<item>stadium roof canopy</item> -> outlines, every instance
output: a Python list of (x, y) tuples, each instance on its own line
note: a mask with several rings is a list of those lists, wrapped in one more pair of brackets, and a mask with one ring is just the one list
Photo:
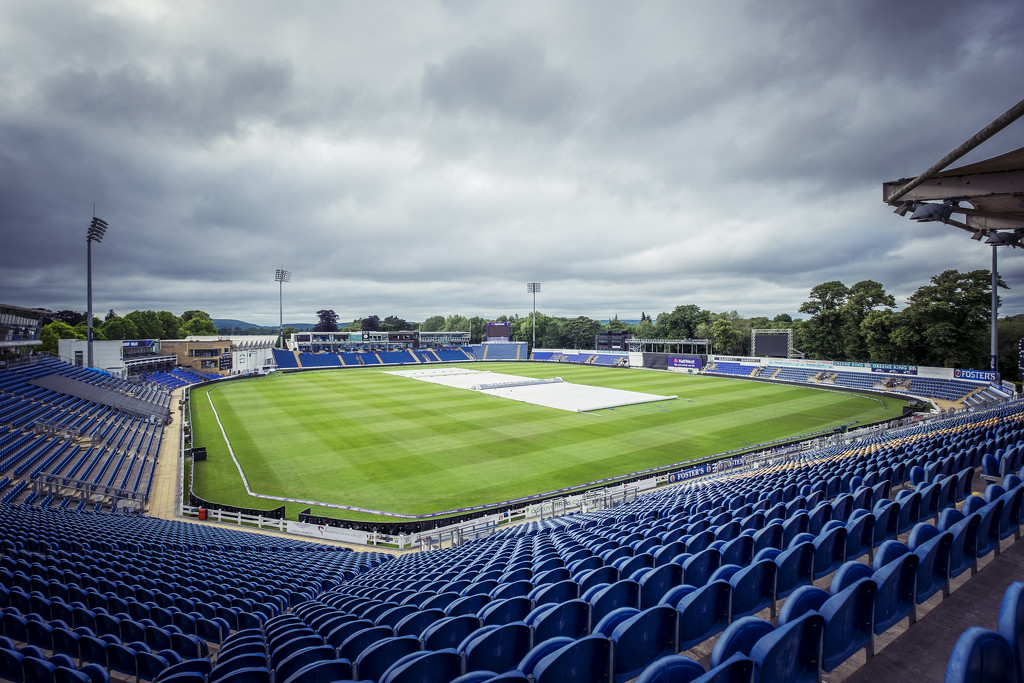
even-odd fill
[(984, 160), (944, 171), (945, 167), (1024, 114), (1024, 99), (980, 132), (919, 176), (883, 183), (883, 201), (893, 206), (898, 214), (919, 222), (938, 222), (954, 226), (972, 233), (972, 239), (986, 239), (986, 243), (996, 245), (1024, 246), (1024, 147)]
[[(973, 233), (978, 240), (994, 231), (1024, 229), (1024, 147), (992, 158), (938, 173), (908, 192), (894, 204), (898, 213), (905, 215), (910, 212), (913, 220), (935, 220), (959, 227)], [(908, 178), (883, 184), (884, 200), (913, 179)], [(925, 202), (942, 202), (937, 204), (925, 204)]]

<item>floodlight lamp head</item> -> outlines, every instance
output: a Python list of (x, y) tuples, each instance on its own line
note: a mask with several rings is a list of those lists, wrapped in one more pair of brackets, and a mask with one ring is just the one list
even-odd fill
[(87, 241), (101, 242), (108, 227), (107, 222), (94, 216), (87, 231)]
[(1024, 236), (1024, 229), (1018, 229), (1011, 231), (992, 231), (984, 243), (996, 246), (1008, 246), (1016, 248), (1021, 247), (1021, 241)]
[(895, 205), (894, 213), (900, 216), (906, 216), (907, 213), (916, 210), (919, 204), (917, 201), (898, 201)]
[(290, 282), (291, 274), (291, 270), (277, 269), (275, 273), (275, 281), (280, 282)]
[(911, 220), (919, 222), (945, 222), (949, 220), (954, 208), (956, 208), (956, 203), (946, 199), (942, 204), (926, 203), (921, 203), (916, 207), (911, 215)]

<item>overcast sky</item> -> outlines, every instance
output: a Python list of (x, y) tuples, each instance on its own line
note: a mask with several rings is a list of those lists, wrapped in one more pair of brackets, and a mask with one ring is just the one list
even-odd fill
[[(1019, 0), (891, 0), (475, 2), (471, 1), (279, 2), (204, 0), (4, 0), (0, 7), (0, 303), (55, 309), (86, 309), (86, 231), (94, 209), (111, 227), (93, 253), (95, 311), (206, 309), (212, 316), (275, 325), (279, 314), (275, 268), (291, 269), (294, 280), (284, 286), (285, 322), (315, 322), (317, 309), (334, 309), (343, 321), (374, 314), (418, 320), (433, 314), (527, 314), (533, 305), (525, 283), (542, 282), (536, 308), (551, 315), (634, 318), (687, 304), (745, 315), (795, 314), (813, 286), (828, 280), (882, 282), (899, 303), (941, 270), (989, 268), (990, 250), (956, 229), (897, 217), (881, 201), (881, 182), (918, 174), (1024, 97), (1024, 14)], [(1024, 251), (1003, 250), (1000, 271), (1009, 284), (1001, 314), (1024, 313)], [(1019, 120), (959, 163), (980, 160), (1024, 145), (1024, 122)]]

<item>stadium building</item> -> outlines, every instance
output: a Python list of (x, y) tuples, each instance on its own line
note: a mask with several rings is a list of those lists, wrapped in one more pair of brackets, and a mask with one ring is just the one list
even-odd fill
[(45, 311), (4, 304), (0, 304), (0, 368), (19, 363), (28, 358), (41, 343), (40, 334)]

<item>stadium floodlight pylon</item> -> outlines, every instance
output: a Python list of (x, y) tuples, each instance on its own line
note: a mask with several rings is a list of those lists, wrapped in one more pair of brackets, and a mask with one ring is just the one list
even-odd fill
[(281, 268), (275, 270), (275, 281), (279, 283), (279, 348), (285, 348), (283, 333), (283, 282), (291, 282), (291, 271)]
[(541, 283), (537, 282), (529, 282), (527, 285), (527, 292), (533, 294), (533, 321), (532, 319), (533, 337), (532, 348), (536, 348), (536, 295), (541, 289)]
[(94, 215), (87, 231), (87, 365), (91, 368), (94, 364), (93, 335), (92, 277), (91, 246), (93, 242), (101, 242), (109, 225), (105, 220), (99, 218)]

